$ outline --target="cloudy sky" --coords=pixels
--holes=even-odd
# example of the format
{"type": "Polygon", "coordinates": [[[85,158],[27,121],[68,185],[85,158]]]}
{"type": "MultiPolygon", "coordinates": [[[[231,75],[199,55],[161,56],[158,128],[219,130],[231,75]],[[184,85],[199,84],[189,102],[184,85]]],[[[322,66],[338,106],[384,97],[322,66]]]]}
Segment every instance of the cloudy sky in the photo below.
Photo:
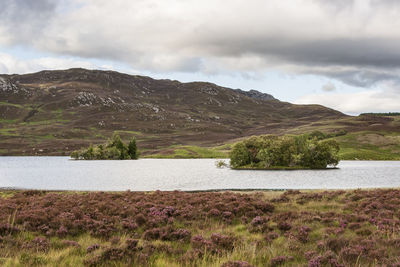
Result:
{"type": "Polygon", "coordinates": [[[254,89],[271,94],[281,100],[297,103],[316,103],[325,105],[349,114],[373,111],[377,112],[400,111],[400,1],[392,0],[181,0],[2,0],[0,12],[0,73],[27,73],[47,69],[63,69],[73,67],[82,67],[92,69],[110,69],[128,73],[149,75],[155,78],[166,78],[188,81],[198,80],[215,82],[220,85],[247,90],[254,89]]]}

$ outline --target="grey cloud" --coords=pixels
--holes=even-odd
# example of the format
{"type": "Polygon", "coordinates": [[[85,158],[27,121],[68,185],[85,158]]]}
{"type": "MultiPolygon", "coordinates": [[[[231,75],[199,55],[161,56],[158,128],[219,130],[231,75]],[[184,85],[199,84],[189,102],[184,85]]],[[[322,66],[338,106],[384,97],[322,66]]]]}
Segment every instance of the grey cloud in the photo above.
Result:
{"type": "Polygon", "coordinates": [[[334,84],[332,83],[328,83],[324,85],[323,85],[321,89],[326,92],[332,92],[336,90],[336,88],[334,84]]]}
{"type": "Polygon", "coordinates": [[[43,28],[47,27],[51,19],[55,14],[56,6],[57,8],[56,1],[46,0],[1,0],[0,21],[1,26],[6,28],[6,31],[11,39],[11,43],[26,42],[29,44],[33,40],[41,37],[43,28]]]}
{"type": "Polygon", "coordinates": [[[353,68],[342,70],[333,69],[316,70],[316,69],[310,71],[306,70],[302,73],[310,73],[314,74],[328,77],[336,79],[341,81],[349,85],[360,87],[372,87],[378,85],[379,83],[391,81],[400,84],[400,75],[395,71],[385,71],[353,68]]]}
{"type": "Polygon", "coordinates": [[[120,61],[131,64],[135,69],[158,71],[216,72],[221,71],[256,72],[268,69],[278,69],[300,73],[309,73],[334,78],[351,85],[369,87],[385,81],[393,81],[400,84],[399,74],[400,64],[400,16],[400,2],[393,0],[296,0],[290,1],[272,0],[230,1],[224,0],[218,1],[206,0],[168,1],[144,0],[128,1],[82,0],[80,6],[59,13],[66,1],[34,0],[5,0],[0,15],[0,20],[15,43],[19,42],[47,52],[91,58],[102,58],[120,61]]]}

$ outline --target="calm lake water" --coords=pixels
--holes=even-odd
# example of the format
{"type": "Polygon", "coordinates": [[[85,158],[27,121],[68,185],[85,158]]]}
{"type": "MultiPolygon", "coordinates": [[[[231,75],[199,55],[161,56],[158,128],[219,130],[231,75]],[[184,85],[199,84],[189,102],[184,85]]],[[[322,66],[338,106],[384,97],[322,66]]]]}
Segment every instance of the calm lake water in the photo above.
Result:
{"type": "Polygon", "coordinates": [[[329,170],[264,171],[232,170],[226,168],[220,169],[215,167],[215,159],[142,159],[135,161],[77,161],[71,160],[67,157],[0,157],[0,188],[14,188],[60,190],[84,190],[121,191],[129,189],[133,191],[164,190],[251,189],[324,189],[392,187],[400,187],[400,161],[341,161],[339,169],[329,170]]]}

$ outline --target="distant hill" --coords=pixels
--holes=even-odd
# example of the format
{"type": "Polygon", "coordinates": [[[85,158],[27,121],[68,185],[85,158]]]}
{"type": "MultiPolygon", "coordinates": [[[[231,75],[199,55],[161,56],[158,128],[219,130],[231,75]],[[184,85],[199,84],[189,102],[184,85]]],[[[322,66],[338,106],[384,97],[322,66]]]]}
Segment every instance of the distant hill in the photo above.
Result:
{"type": "Polygon", "coordinates": [[[0,75],[0,155],[62,155],[80,147],[103,142],[117,130],[124,139],[135,135],[144,154],[158,153],[176,145],[213,146],[251,135],[272,133],[277,134],[302,132],[322,128],[328,131],[343,129],[353,130],[362,129],[374,123],[377,128],[389,127],[384,118],[375,117],[371,120],[356,120],[335,110],[319,105],[296,105],[280,101],[270,95],[253,90],[249,91],[236,90],[205,82],[197,82],[183,83],[171,80],[157,80],[145,76],[131,75],[110,71],[78,69],[46,71],[22,75],[0,75]]]}

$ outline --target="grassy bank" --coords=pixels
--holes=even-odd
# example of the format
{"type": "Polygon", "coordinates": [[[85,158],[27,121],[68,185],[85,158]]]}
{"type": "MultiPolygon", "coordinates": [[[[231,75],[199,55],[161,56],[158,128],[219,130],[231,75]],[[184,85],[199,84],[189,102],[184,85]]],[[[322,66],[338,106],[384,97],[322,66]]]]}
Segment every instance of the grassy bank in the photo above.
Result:
{"type": "Polygon", "coordinates": [[[205,147],[182,145],[174,145],[164,149],[158,152],[154,153],[144,154],[143,157],[146,158],[164,158],[168,159],[179,158],[227,158],[231,144],[219,146],[213,147],[205,147]]]}
{"type": "Polygon", "coordinates": [[[400,207],[400,189],[382,190],[328,191],[272,191],[235,193],[231,192],[152,192],[90,193],[23,191],[5,191],[1,193],[0,204],[0,261],[3,266],[215,266],[398,266],[400,254],[400,223],[398,211],[400,207]]]}
{"type": "Polygon", "coordinates": [[[394,132],[361,131],[362,132],[349,133],[343,136],[337,137],[336,139],[339,143],[341,148],[340,155],[341,159],[346,160],[352,160],[356,159],[363,160],[400,160],[400,133],[394,132]]]}

